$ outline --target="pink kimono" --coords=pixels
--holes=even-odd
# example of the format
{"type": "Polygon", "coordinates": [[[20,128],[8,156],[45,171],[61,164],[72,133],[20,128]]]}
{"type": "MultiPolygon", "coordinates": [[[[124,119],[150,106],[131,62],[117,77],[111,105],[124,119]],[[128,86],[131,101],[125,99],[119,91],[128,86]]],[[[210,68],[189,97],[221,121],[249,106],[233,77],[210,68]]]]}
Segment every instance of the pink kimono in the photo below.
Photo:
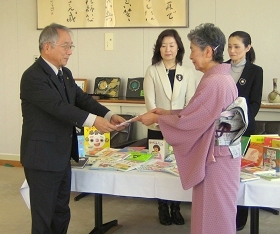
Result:
{"type": "Polygon", "coordinates": [[[229,74],[230,64],[219,64],[206,72],[203,76],[192,99],[184,109],[171,111],[171,115],[159,116],[159,125],[164,137],[168,143],[173,146],[182,185],[185,190],[193,187],[192,211],[191,222],[191,234],[215,234],[222,233],[231,234],[236,233],[236,204],[239,186],[240,166],[241,157],[233,158],[229,150],[228,146],[215,146],[215,120],[219,119],[221,112],[225,110],[238,96],[238,92],[233,78],[229,74]]]}

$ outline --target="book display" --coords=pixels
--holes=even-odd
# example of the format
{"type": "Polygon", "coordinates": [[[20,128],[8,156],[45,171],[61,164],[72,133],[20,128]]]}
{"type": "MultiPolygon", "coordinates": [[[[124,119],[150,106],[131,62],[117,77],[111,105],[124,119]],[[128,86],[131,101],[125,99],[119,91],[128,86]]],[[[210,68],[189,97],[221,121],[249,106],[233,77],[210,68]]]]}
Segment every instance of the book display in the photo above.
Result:
{"type": "Polygon", "coordinates": [[[272,167],[260,166],[251,166],[253,167],[247,166],[249,167],[245,167],[241,169],[241,171],[253,174],[258,174],[256,175],[270,173],[275,173],[276,171],[277,170],[270,168],[272,167]]]}
{"type": "Polygon", "coordinates": [[[255,180],[260,179],[260,176],[257,175],[244,172],[241,171],[240,174],[240,181],[242,182],[255,180]]]}

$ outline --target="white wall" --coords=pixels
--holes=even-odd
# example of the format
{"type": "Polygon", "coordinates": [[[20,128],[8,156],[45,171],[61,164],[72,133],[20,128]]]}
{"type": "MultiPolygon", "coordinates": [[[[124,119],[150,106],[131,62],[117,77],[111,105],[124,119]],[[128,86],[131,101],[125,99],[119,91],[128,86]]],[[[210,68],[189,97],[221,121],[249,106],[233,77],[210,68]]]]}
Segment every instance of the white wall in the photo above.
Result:
{"type": "MultiPolygon", "coordinates": [[[[0,22],[0,43],[1,47],[0,68],[0,91],[1,95],[0,102],[1,117],[0,126],[0,152],[1,156],[12,155],[19,155],[22,116],[21,115],[19,93],[19,83],[23,71],[33,63],[33,56],[38,54],[38,38],[41,30],[36,30],[36,0],[0,0],[1,9],[0,22]]],[[[280,0],[189,0],[189,28],[178,28],[186,49],[184,64],[192,66],[189,57],[189,43],[187,37],[188,31],[203,22],[211,22],[220,27],[227,37],[232,31],[241,30],[249,32],[252,38],[252,44],[256,53],[256,63],[264,68],[264,80],[263,99],[266,100],[268,94],[272,89],[272,78],[280,76],[280,67],[278,62],[280,47],[280,31],[279,27],[280,17],[280,0]]],[[[88,91],[92,93],[95,77],[102,76],[117,76],[122,78],[123,83],[122,91],[125,92],[126,78],[144,76],[145,71],[151,61],[152,49],[158,35],[164,28],[150,28],[140,29],[127,28],[123,29],[73,29],[76,48],[67,65],[73,72],[74,77],[81,78],[86,78],[90,80],[90,87],[88,91]],[[114,33],[114,51],[104,51],[104,35],[107,31],[114,33]]],[[[197,76],[201,78],[201,73],[196,72],[197,76]]],[[[228,59],[227,52],[224,59],[228,59]]]]}

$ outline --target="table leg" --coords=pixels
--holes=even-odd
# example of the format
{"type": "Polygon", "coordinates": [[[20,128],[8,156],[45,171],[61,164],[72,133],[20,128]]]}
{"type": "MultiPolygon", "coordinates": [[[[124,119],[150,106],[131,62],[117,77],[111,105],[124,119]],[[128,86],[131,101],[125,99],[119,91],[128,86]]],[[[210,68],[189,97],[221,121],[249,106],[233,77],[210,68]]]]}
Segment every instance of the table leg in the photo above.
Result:
{"type": "Polygon", "coordinates": [[[259,207],[250,207],[250,234],[259,234],[259,207]]]}
{"type": "Polygon", "coordinates": [[[104,224],[103,225],[102,217],[103,213],[102,212],[102,194],[95,194],[95,225],[94,229],[89,233],[92,234],[103,234],[111,228],[118,225],[118,220],[113,220],[104,224]]]}

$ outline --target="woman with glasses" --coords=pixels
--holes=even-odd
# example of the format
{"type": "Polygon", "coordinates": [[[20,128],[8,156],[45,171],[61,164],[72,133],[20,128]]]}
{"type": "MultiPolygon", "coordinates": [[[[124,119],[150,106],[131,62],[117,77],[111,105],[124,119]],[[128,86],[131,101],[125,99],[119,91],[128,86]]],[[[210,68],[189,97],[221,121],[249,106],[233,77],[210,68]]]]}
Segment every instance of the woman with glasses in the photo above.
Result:
{"type": "MultiPolygon", "coordinates": [[[[256,127],[255,118],[260,108],[262,96],[263,82],[263,72],[262,68],[254,64],[255,58],[255,53],[253,48],[251,45],[251,39],[250,35],[246,32],[242,31],[235,31],[229,36],[228,43],[228,52],[230,59],[226,63],[231,63],[231,68],[230,73],[234,80],[238,89],[238,96],[246,98],[248,109],[248,119],[249,124],[244,136],[249,136],[253,134],[256,134],[255,129],[256,127]]],[[[246,224],[248,215],[248,207],[242,206],[238,206],[237,209],[236,223],[236,227],[237,231],[242,230],[246,224]]]]}
{"type": "Polygon", "coordinates": [[[230,65],[223,63],[223,53],[226,40],[224,35],[219,28],[210,23],[202,24],[188,34],[191,49],[190,58],[194,65],[196,70],[203,72],[204,74],[193,96],[186,107],[180,110],[166,110],[158,108],[136,118],[146,125],[158,123],[162,133],[167,142],[172,145],[179,171],[181,182],[184,189],[193,188],[191,218],[191,234],[214,234],[221,233],[232,234],[236,233],[235,221],[236,215],[236,206],[240,177],[240,169],[241,155],[232,154],[228,145],[221,145],[215,137],[216,129],[216,120],[220,118],[221,113],[228,108],[229,105],[233,103],[238,96],[238,90],[230,74],[230,65]]]}

